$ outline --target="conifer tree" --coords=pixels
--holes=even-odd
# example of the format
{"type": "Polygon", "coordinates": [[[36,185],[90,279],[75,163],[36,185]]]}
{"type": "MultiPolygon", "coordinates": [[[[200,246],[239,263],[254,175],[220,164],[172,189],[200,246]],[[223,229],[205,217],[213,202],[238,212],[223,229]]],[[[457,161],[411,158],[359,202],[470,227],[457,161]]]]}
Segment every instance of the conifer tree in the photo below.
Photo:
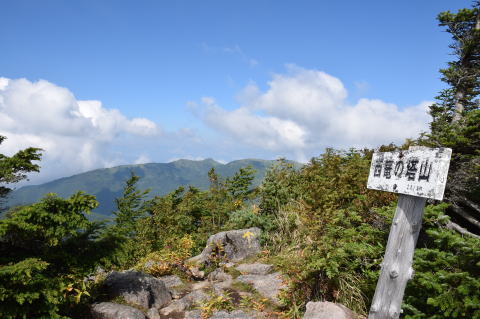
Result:
{"type": "MultiPolygon", "coordinates": [[[[38,173],[40,166],[31,162],[40,160],[41,154],[41,149],[30,147],[20,151],[10,157],[0,153],[0,205],[2,200],[11,192],[11,188],[6,185],[8,184],[13,184],[27,178],[26,173],[34,171],[38,173]]],[[[7,138],[0,135],[0,144],[7,138]]]]}
{"type": "Polygon", "coordinates": [[[442,80],[449,86],[442,90],[437,98],[437,102],[430,107],[430,114],[432,118],[430,125],[431,132],[420,139],[422,144],[433,147],[452,147],[453,153],[445,196],[447,201],[452,204],[449,213],[458,222],[473,232],[480,234],[480,112],[478,96],[480,92],[480,2],[476,1],[471,9],[460,9],[456,14],[448,11],[440,13],[437,18],[440,26],[446,27],[446,32],[452,35],[452,43],[450,47],[455,60],[448,62],[448,67],[440,70],[442,80]]]}
{"type": "Polygon", "coordinates": [[[137,184],[139,180],[139,177],[132,173],[130,177],[126,182],[123,191],[123,196],[115,199],[117,210],[113,213],[115,216],[116,229],[120,234],[129,238],[135,238],[136,224],[139,219],[146,216],[147,203],[145,198],[151,190],[145,190],[141,191],[137,189],[137,184]]]}

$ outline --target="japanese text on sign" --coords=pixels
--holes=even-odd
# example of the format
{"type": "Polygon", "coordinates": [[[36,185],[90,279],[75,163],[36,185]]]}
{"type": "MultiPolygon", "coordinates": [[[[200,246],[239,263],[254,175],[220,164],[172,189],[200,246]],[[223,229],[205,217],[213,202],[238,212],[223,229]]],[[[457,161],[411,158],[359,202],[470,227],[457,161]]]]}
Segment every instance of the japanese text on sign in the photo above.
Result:
{"type": "Polygon", "coordinates": [[[448,148],[443,148],[433,149],[421,147],[415,147],[405,151],[374,153],[373,155],[367,187],[373,189],[405,194],[441,200],[443,197],[452,150],[448,148]]]}

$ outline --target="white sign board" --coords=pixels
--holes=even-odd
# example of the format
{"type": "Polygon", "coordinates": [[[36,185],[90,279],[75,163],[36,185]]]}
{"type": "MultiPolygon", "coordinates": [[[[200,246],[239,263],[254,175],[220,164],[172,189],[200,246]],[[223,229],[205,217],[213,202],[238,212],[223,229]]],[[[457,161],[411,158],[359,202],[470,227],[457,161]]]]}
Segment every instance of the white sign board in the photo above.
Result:
{"type": "Polygon", "coordinates": [[[413,147],[406,151],[374,153],[373,156],[367,186],[367,188],[422,197],[442,200],[446,182],[452,150],[448,148],[440,148],[434,149],[423,147],[413,147]]]}

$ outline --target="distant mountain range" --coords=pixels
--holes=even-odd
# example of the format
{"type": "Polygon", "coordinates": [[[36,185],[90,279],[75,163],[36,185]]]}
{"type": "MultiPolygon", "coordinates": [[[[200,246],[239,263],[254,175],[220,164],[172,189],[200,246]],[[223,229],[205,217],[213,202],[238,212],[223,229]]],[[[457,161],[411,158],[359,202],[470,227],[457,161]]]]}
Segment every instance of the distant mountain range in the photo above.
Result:
{"type": "Polygon", "coordinates": [[[100,218],[109,216],[116,209],[114,199],[122,195],[124,184],[132,172],[140,177],[138,184],[138,189],[151,189],[150,197],[157,195],[164,195],[181,186],[191,185],[206,190],[209,186],[208,172],[213,166],[219,175],[226,177],[230,177],[241,168],[250,165],[256,170],[254,185],[259,185],[268,169],[275,161],[269,160],[247,159],[234,161],[224,164],[208,159],[197,161],[183,159],[168,163],[155,163],[132,165],[126,165],[110,168],[98,169],[68,177],[58,179],[44,184],[21,187],[10,194],[6,205],[12,207],[18,205],[28,204],[36,202],[48,193],[54,193],[65,198],[80,190],[95,196],[101,205],[94,211],[96,216],[100,218]]]}

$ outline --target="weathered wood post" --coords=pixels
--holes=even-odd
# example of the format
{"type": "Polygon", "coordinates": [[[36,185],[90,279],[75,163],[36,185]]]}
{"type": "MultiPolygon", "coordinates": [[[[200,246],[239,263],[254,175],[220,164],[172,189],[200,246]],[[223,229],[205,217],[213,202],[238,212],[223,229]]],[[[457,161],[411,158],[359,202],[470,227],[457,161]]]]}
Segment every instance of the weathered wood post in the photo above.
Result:
{"type": "Polygon", "coordinates": [[[443,197],[452,150],[447,148],[432,149],[423,147],[412,147],[407,151],[374,153],[367,186],[368,188],[392,192],[400,194],[394,218],[391,227],[381,271],[368,317],[370,319],[391,319],[398,318],[401,312],[401,305],[407,281],[413,277],[412,261],[415,247],[421,227],[424,207],[427,198],[441,200],[443,197]]]}

